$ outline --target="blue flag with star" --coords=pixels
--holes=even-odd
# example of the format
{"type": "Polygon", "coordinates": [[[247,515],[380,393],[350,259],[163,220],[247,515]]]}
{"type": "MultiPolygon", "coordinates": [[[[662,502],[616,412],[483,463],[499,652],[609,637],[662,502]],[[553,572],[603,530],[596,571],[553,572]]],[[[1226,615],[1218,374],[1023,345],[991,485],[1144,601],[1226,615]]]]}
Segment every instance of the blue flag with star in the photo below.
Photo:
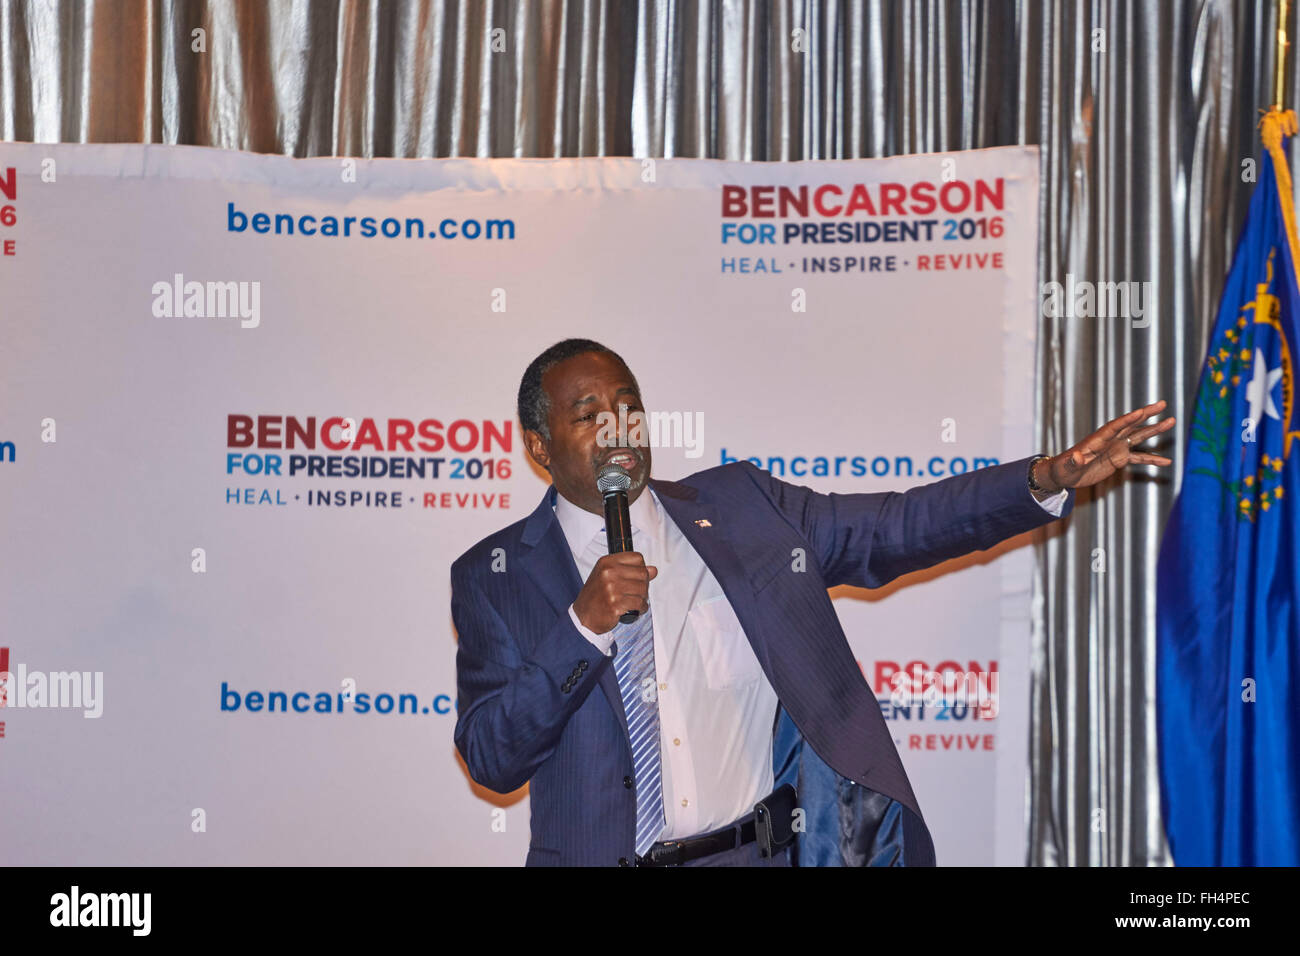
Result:
{"type": "Polygon", "coordinates": [[[1300,865],[1300,500],[1295,377],[1300,312],[1294,203],[1285,154],[1287,137],[1296,133],[1295,113],[1275,111],[1265,116],[1263,136],[1267,151],[1223,293],[1191,413],[1183,480],[1161,543],[1157,575],[1157,719],[1163,819],[1170,848],[1177,866],[1300,865]]]}

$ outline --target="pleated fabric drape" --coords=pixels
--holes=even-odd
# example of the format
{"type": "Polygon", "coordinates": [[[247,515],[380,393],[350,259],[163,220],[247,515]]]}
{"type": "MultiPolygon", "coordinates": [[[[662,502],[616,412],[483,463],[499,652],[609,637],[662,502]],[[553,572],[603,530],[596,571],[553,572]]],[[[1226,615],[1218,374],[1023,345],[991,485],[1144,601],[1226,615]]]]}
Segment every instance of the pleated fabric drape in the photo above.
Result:
{"type": "MultiPolygon", "coordinates": [[[[1262,0],[861,0],[712,0],[0,0],[0,138],[19,141],[179,143],[300,156],[663,156],[774,160],[870,157],[1040,143],[1042,172],[1040,281],[1149,282],[1154,307],[1144,328],[1126,319],[1040,318],[1036,446],[1058,452],[1107,419],[1162,396],[1186,420],[1214,311],[1251,189],[1249,160],[1258,161],[1257,111],[1273,102],[1275,6],[1262,0]]],[[[1034,595],[1029,864],[1138,865],[1170,863],[1160,821],[1154,709],[1154,576],[1160,536],[1181,472],[1133,477],[1082,494],[1073,515],[1038,546],[1034,595]]],[[[1184,428],[1167,444],[1181,467],[1184,428]]],[[[1291,70],[1287,106],[1300,104],[1291,70]]]]}

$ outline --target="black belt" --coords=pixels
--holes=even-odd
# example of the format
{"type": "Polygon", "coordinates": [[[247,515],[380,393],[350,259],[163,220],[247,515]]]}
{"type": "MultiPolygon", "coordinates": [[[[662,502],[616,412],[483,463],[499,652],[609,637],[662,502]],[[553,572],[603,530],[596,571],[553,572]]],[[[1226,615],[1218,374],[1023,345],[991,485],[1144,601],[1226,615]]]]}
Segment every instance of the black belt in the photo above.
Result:
{"type": "Polygon", "coordinates": [[[792,821],[796,797],[795,788],[787,783],[756,804],[753,811],[728,826],[709,833],[684,839],[657,842],[648,849],[645,855],[636,857],[636,866],[677,866],[712,854],[730,850],[758,840],[760,857],[767,858],[776,850],[782,849],[793,840],[792,821]]]}

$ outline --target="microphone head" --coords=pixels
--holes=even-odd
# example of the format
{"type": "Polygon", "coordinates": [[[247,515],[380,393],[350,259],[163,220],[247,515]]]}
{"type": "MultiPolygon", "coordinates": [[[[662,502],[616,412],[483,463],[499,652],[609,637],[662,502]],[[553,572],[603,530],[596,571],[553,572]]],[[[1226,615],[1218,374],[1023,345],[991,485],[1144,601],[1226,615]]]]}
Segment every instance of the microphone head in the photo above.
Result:
{"type": "Polygon", "coordinates": [[[597,486],[602,495],[629,491],[632,481],[630,473],[620,465],[610,464],[605,466],[599,471],[597,479],[597,486]]]}

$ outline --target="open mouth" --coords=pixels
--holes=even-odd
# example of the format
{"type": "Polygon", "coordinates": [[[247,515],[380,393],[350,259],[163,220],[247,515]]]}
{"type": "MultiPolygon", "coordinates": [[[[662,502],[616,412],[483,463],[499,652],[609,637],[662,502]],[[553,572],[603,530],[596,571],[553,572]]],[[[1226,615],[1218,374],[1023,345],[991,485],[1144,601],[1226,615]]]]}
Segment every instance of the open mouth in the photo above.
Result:
{"type": "Polygon", "coordinates": [[[629,471],[636,467],[639,463],[639,457],[632,452],[624,451],[617,451],[606,457],[601,463],[600,467],[604,467],[611,464],[619,466],[629,471]]]}

